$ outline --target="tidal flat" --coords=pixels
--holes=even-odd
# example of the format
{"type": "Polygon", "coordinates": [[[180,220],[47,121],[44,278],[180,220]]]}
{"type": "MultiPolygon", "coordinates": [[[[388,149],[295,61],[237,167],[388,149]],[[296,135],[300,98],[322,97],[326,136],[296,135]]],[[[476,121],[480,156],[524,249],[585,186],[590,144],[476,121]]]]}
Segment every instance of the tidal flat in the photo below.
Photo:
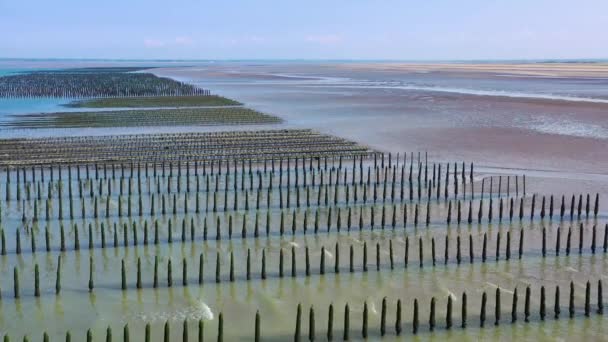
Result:
{"type": "MultiPolygon", "coordinates": [[[[204,339],[223,340],[427,340],[451,338],[461,340],[553,340],[557,337],[602,340],[605,334],[604,289],[608,244],[606,122],[602,114],[606,107],[602,76],[586,78],[590,67],[568,67],[555,79],[555,66],[488,66],[429,66],[382,63],[202,63],[181,67],[140,69],[136,72],[153,73],[238,101],[255,113],[271,113],[282,125],[237,123],[193,127],[160,120],[152,127],[132,127],[114,118],[96,129],[97,112],[128,117],[127,112],[110,107],[80,114],[79,128],[50,128],[2,127],[8,137],[0,142],[0,271],[0,334],[15,339],[90,339],[187,341],[204,339]]],[[[155,108],[134,111],[166,111],[180,117],[195,108],[155,108]]],[[[100,100],[147,106],[145,97],[100,100]]],[[[27,125],[27,112],[8,119],[27,125]]],[[[51,120],[50,112],[36,114],[36,120],[51,120]]],[[[173,106],[176,96],[157,100],[173,106]]],[[[229,107],[216,110],[242,111],[246,108],[229,107]]]]}

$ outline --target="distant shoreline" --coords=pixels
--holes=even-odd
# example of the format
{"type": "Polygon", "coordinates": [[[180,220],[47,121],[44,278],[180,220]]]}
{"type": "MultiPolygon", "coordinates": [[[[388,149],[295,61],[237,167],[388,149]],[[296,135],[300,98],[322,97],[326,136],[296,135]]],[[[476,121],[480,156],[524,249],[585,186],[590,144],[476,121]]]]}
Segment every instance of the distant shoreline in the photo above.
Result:
{"type": "Polygon", "coordinates": [[[268,60],[261,59],[255,60],[173,60],[151,59],[147,60],[127,59],[30,59],[0,58],[0,70],[6,69],[26,71],[49,68],[63,68],[108,66],[119,65],[136,65],[157,68],[190,67],[216,65],[227,65],[243,63],[255,63],[263,65],[331,65],[344,70],[349,70],[418,73],[429,73],[436,72],[470,74],[493,74],[504,77],[532,77],[565,78],[575,77],[596,79],[608,78],[608,59],[578,59],[511,60],[456,60],[452,61],[362,60],[268,60]]]}
{"type": "Polygon", "coordinates": [[[556,58],[532,59],[308,59],[304,58],[282,59],[204,59],[143,59],[121,58],[22,58],[0,57],[0,62],[97,62],[120,63],[144,63],[148,62],[157,63],[227,63],[250,62],[283,63],[376,63],[431,64],[538,64],[603,64],[608,63],[608,58],[566,58],[562,59],[556,58]]]}
{"type": "Polygon", "coordinates": [[[551,63],[525,63],[517,64],[495,63],[472,63],[468,64],[458,63],[426,63],[422,64],[412,63],[386,63],[382,64],[368,63],[350,64],[341,68],[365,70],[405,72],[446,72],[469,73],[489,73],[503,75],[525,76],[538,77],[576,77],[599,78],[608,78],[608,63],[561,63],[553,62],[551,63]]]}

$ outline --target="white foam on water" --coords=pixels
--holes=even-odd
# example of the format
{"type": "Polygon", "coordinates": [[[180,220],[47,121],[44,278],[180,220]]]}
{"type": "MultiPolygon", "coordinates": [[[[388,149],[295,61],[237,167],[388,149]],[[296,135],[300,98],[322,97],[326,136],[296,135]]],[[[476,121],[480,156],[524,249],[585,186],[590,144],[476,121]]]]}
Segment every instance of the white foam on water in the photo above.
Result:
{"type": "Polygon", "coordinates": [[[537,93],[518,91],[513,91],[489,89],[477,89],[441,86],[414,84],[404,84],[400,81],[378,81],[358,80],[349,78],[331,77],[321,77],[317,80],[308,80],[300,84],[303,86],[313,86],[326,87],[331,86],[343,88],[364,88],[387,89],[395,89],[424,91],[439,92],[481,96],[491,96],[534,99],[555,100],[565,101],[599,103],[608,104],[608,99],[602,98],[589,97],[543,93],[537,93]]]}
{"type": "Polygon", "coordinates": [[[361,240],[350,236],[347,236],[347,238],[356,243],[360,244],[364,243],[361,240]]]}
{"type": "Polygon", "coordinates": [[[199,308],[202,318],[203,319],[208,320],[212,320],[214,319],[214,315],[209,306],[201,300],[200,302],[199,300],[199,308]]]}
{"type": "Polygon", "coordinates": [[[497,288],[504,292],[511,294],[515,293],[512,291],[501,287],[496,284],[488,282],[486,282],[486,284],[492,287],[497,288]]]}
{"type": "Polygon", "coordinates": [[[608,139],[608,128],[595,124],[587,123],[575,120],[567,119],[554,118],[547,116],[539,116],[526,123],[522,123],[524,128],[530,129],[542,133],[562,135],[587,138],[608,139]]]}
{"type": "Polygon", "coordinates": [[[446,293],[449,297],[451,297],[453,301],[457,302],[458,300],[456,295],[448,289],[442,286],[441,287],[442,292],[446,293]]]}
{"type": "Polygon", "coordinates": [[[406,85],[404,86],[393,86],[388,88],[402,89],[407,90],[415,90],[428,91],[452,93],[481,96],[494,96],[516,98],[538,99],[551,100],[556,100],[578,102],[603,103],[608,104],[608,99],[559,95],[549,94],[529,93],[513,91],[493,90],[468,89],[464,88],[444,87],[427,86],[406,85]]]}
{"type": "Polygon", "coordinates": [[[369,309],[372,314],[377,315],[377,310],[376,310],[374,302],[371,302],[369,306],[369,309]]]}
{"type": "Polygon", "coordinates": [[[152,323],[156,322],[173,321],[182,321],[186,319],[191,320],[214,320],[214,315],[210,307],[202,300],[197,300],[189,306],[170,311],[142,312],[135,315],[135,316],[143,321],[152,323]]]}

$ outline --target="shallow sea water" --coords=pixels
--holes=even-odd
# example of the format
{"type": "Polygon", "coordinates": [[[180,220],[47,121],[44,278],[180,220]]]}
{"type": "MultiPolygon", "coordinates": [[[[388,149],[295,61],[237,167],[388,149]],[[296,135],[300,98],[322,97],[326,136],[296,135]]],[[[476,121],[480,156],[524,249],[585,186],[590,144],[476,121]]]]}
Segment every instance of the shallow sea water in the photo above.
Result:
{"type": "MultiPolygon", "coordinates": [[[[592,225],[599,227],[596,240],[600,247],[607,215],[601,211],[597,219],[581,217],[584,228],[584,249],[578,254],[578,220],[560,219],[498,221],[467,224],[446,223],[447,203],[432,200],[431,225],[414,226],[412,207],[408,209],[409,223],[380,228],[379,215],[383,204],[376,203],[375,227],[369,226],[370,211],[363,211],[365,227],[360,231],[356,222],[349,232],[345,226],[345,212],[342,212],[342,230],[337,232],[335,210],[330,234],[326,232],[327,209],[321,209],[321,226],[318,234],[312,234],[312,222],[306,235],[302,232],[304,208],[286,210],[286,235],[279,235],[280,208],[272,205],[271,234],[256,239],[251,236],[255,210],[245,211],[242,197],[237,211],[182,214],[184,206],[177,206],[178,214],[157,215],[161,229],[159,245],[143,245],[143,223],[153,226],[150,217],[126,217],[92,218],[90,210],[94,202],[85,196],[89,215],[85,219],[41,220],[36,223],[28,222],[25,230],[21,226],[22,203],[14,200],[3,202],[3,227],[8,241],[7,256],[0,256],[1,288],[0,328],[15,337],[45,330],[54,340],[59,339],[70,329],[74,338],[83,338],[89,327],[97,340],[104,337],[107,326],[112,327],[114,336],[121,337],[124,324],[129,324],[131,338],[142,339],[146,322],[151,324],[153,337],[160,338],[165,322],[170,322],[172,340],[181,338],[183,319],[189,319],[189,338],[197,336],[197,319],[205,320],[205,338],[216,339],[218,314],[223,312],[225,339],[251,339],[255,312],[260,311],[263,340],[291,340],[295,327],[295,310],[300,302],[303,307],[303,337],[307,333],[309,307],[314,305],[317,337],[322,338],[326,332],[328,304],[334,304],[334,336],[342,336],[344,304],[350,305],[350,333],[353,339],[360,339],[363,303],[368,302],[370,340],[380,339],[381,300],[386,296],[388,303],[388,339],[400,340],[394,334],[396,300],[402,299],[403,336],[411,339],[412,303],[416,297],[420,302],[420,329],[417,339],[494,339],[553,340],[556,334],[601,339],[604,333],[602,316],[583,317],[585,281],[593,281],[592,298],[596,298],[595,283],[605,276],[608,258],[599,250],[595,255],[590,251],[592,225]],[[571,255],[565,256],[565,230],[562,230],[560,256],[555,256],[556,227],[575,227],[571,255]],[[542,324],[538,316],[538,291],[541,284],[547,287],[548,322],[542,324]],[[523,323],[523,291],[528,284],[533,290],[531,323],[523,323]],[[567,293],[570,280],[575,283],[576,317],[567,319],[567,293]],[[461,293],[467,291],[469,328],[459,329],[461,293]],[[487,328],[478,328],[481,294],[484,290],[488,293],[487,328]],[[510,324],[511,295],[516,287],[519,292],[519,324],[510,324]],[[453,297],[455,326],[449,331],[444,330],[447,296],[453,297]],[[501,326],[494,327],[494,294],[498,286],[502,292],[501,326]],[[561,319],[555,322],[552,315],[554,287],[561,287],[561,319]],[[437,329],[431,334],[428,325],[430,297],[436,297],[437,329]],[[13,299],[13,267],[20,269],[21,299],[13,299]],[[54,295],[58,255],[62,258],[62,290],[59,296],[54,295]],[[40,267],[41,297],[34,297],[33,278],[35,263],[40,267]],[[305,278],[304,247],[309,247],[312,276],[305,278]],[[88,292],[89,258],[94,260],[94,292],[88,292]],[[520,229],[526,232],[522,260],[516,257],[520,229]],[[541,248],[542,227],[547,228],[548,256],[543,259],[541,248]],[[483,264],[480,259],[484,232],[488,238],[488,260],[483,264]],[[335,243],[340,243],[340,274],[334,273],[335,243]],[[159,260],[158,288],[152,288],[155,255],[159,260]],[[456,263],[456,238],[462,238],[462,265],[456,263]],[[202,253],[204,262],[204,284],[198,285],[199,257],[202,253]],[[121,291],[121,260],[126,264],[127,290],[121,291]],[[267,259],[267,279],[260,279],[262,249],[267,259]],[[136,289],[136,263],[141,259],[142,289],[136,289]],[[473,238],[475,259],[471,265],[468,259],[468,235],[473,238]],[[235,261],[235,281],[230,283],[228,271],[231,252],[235,261]],[[66,229],[66,252],[60,252],[60,224],[66,229]],[[251,281],[246,281],[246,252],[251,251],[251,281]],[[226,223],[233,214],[233,240],[227,240],[226,223]],[[220,284],[214,282],[217,254],[222,268],[220,284]],[[222,239],[216,242],[214,220],[221,219],[222,239]],[[248,223],[248,239],[239,238],[244,215],[248,223]],[[78,226],[81,250],[74,250],[74,223],[78,226]],[[21,254],[15,254],[16,228],[21,230],[21,254]],[[291,248],[296,252],[296,278],[291,277],[291,248]],[[511,233],[511,259],[506,261],[506,233],[511,233]],[[50,230],[51,252],[45,252],[44,229],[50,230]],[[298,213],[296,235],[291,233],[291,211],[298,213]],[[419,267],[418,240],[424,242],[423,267],[419,267]],[[281,250],[284,254],[284,278],[279,276],[278,266],[281,250]],[[113,247],[111,228],[117,222],[118,247],[113,247]],[[101,249],[101,224],[105,224],[107,248],[101,249]],[[349,271],[349,248],[354,247],[354,273],[349,271]],[[436,245],[436,266],[432,266],[431,240],[434,236],[436,245]],[[320,274],[321,247],[325,249],[325,275],[320,274]],[[205,216],[209,224],[208,241],[201,237],[205,216]],[[394,270],[389,267],[389,240],[393,244],[394,270]],[[367,271],[363,270],[363,242],[368,248],[367,271]],[[183,259],[188,262],[187,286],[183,286],[183,259]],[[499,261],[495,256],[498,232],[502,235],[499,261]],[[172,263],[172,286],[168,287],[167,272],[169,259],[172,263]],[[186,241],[181,241],[182,219],[187,220],[186,241]],[[88,249],[88,224],[93,232],[93,249],[88,249]],[[137,246],[133,246],[132,225],[137,224],[137,246]],[[408,265],[404,262],[406,236],[409,240],[408,265]],[[195,239],[190,241],[190,218],[194,221],[195,239]],[[376,243],[380,252],[380,271],[376,270],[376,243]],[[169,218],[173,223],[171,244],[167,228],[169,218]],[[444,258],[446,235],[449,243],[447,265],[444,258]],[[127,247],[124,246],[123,224],[127,224],[127,247]],[[36,253],[31,252],[31,236],[36,238],[36,253]]],[[[116,212],[117,195],[113,195],[109,205],[116,212]]],[[[392,214],[392,203],[386,203],[387,211],[392,214]]],[[[26,211],[31,213],[32,204],[26,202],[26,211]]],[[[117,190],[119,181],[114,179],[112,187],[117,190]]],[[[525,203],[527,211],[531,200],[528,195],[525,203]]],[[[56,200],[51,210],[56,213],[56,200]]],[[[190,195],[189,208],[194,206],[190,195]]],[[[144,199],[144,208],[151,203],[144,199]]],[[[481,188],[477,177],[475,187],[481,188]]]]}

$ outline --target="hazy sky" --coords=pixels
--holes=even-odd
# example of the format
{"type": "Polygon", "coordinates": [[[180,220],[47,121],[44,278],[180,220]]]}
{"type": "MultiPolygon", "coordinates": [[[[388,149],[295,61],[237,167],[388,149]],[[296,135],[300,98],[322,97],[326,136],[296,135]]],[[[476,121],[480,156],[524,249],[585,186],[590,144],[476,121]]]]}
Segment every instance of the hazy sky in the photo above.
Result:
{"type": "Polygon", "coordinates": [[[0,57],[131,58],[218,59],[418,59],[483,59],[608,58],[608,0],[326,0],[291,1],[287,0],[162,1],[156,0],[57,0],[0,0],[0,57]]]}

